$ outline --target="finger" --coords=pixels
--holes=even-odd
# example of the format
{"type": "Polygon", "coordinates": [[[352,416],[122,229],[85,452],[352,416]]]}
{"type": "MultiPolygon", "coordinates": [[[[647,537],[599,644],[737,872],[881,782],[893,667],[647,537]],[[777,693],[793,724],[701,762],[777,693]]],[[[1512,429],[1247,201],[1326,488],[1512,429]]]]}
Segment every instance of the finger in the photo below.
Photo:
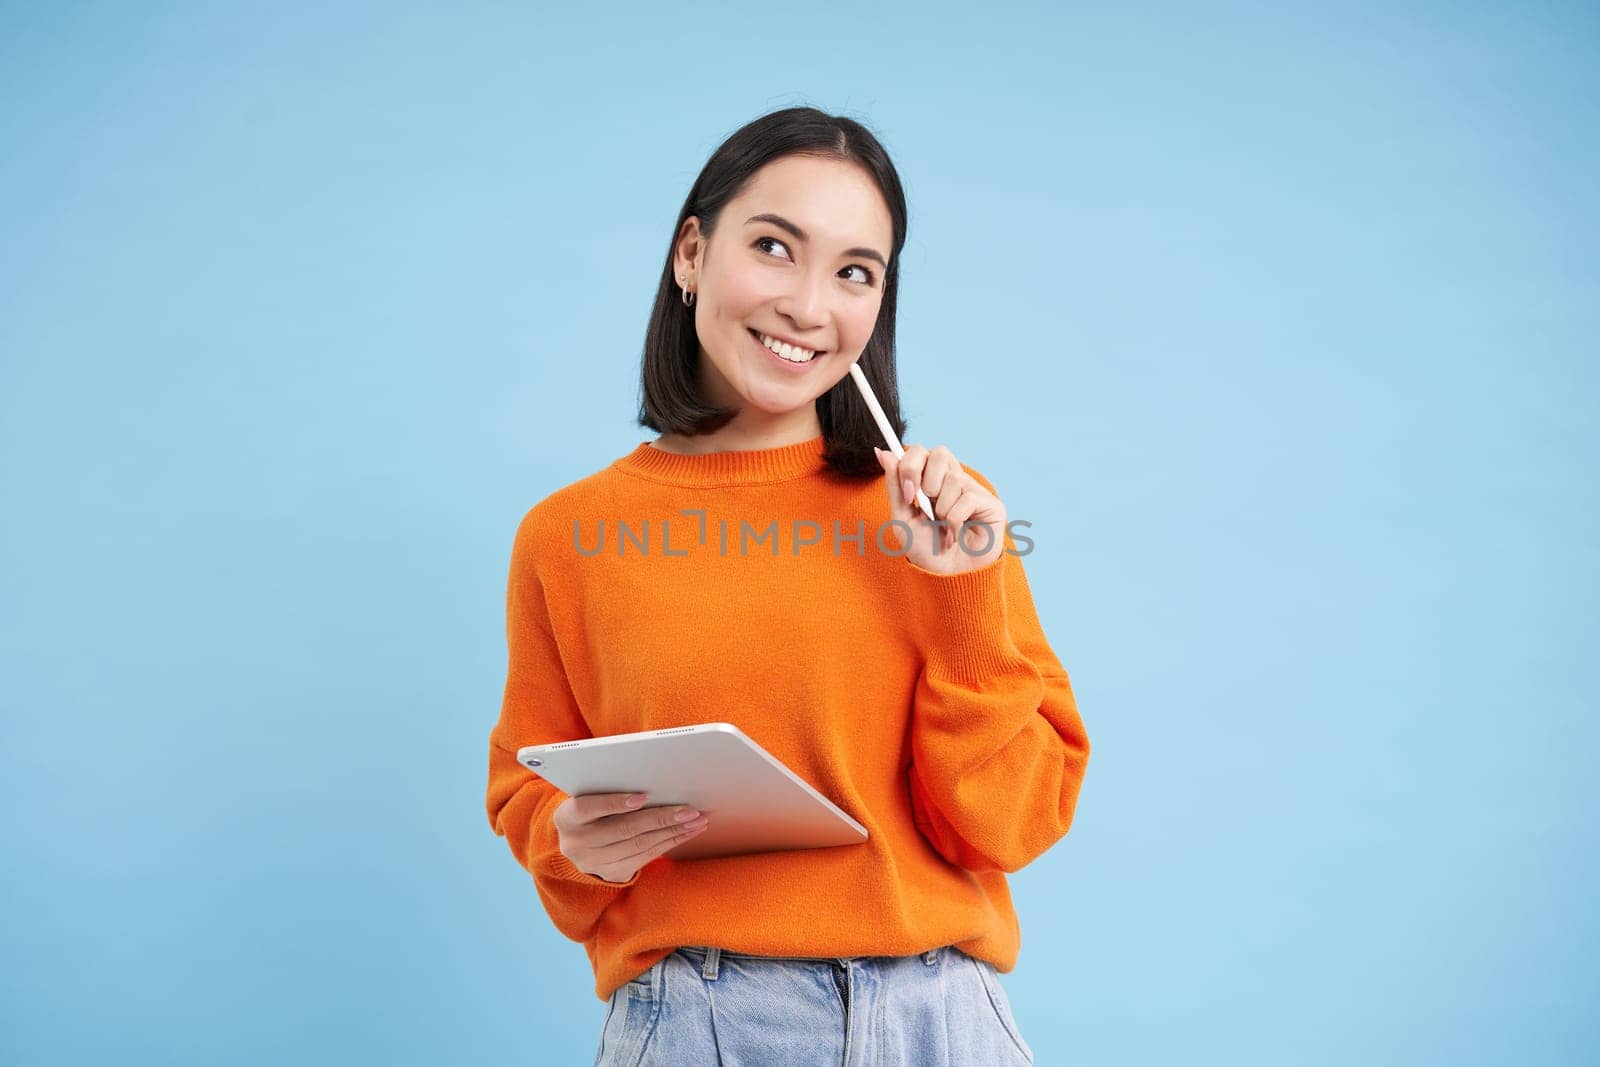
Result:
{"type": "MultiPolygon", "coordinates": [[[[935,520],[947,518],[950,509],[960,498],[962,493],[969,488],[971,480],[960,463],[947,447],[939,445],[930,452],[921,487],[930,500],[935,520]]],[[[947,547],[954,544],[956,533],[952,530],[948,530],[940,536],[947,547]]]]}
{"type": "Polygon", "coordinates": [[[957,543],[965,546],[970,545],[974,548],[991,545],[989,538],[976,524],[964,529],[963,527],[979,508],[981,501],[975,493],[968,492],[963,494],[962,498],[952,510],[949,517],[956,531],[957,543]]]}
{"type": "Polygon", "coordinates": [[[952,523],[954,528],[959,532],[962,524],[968,520],[978,508],[979,501],[974,494],[964,491],[945,517],[952,523]]]}
{"type": "Polygon", "coordinates": [[[682,827],[660,830],[632,839],[634,843],[648,842],[642,851],[632,852],[620,859],[628,860],[641,859],[640,866],[708,828],[709,820],[701,819],[682,827]]]}
{"type": "Polygon", "coordinates": [[[910,518],[911,510],[898,471],[898,462],[891,451],[883,449],[874,449],[884,473],[891,516],[893,519],[906,520],[910,518]]]}
{"type": "Polygon", "coordinates": [[[942,547],[946,550],[953,548],[960,536],[959,521],[952,516],[952,509],[959,507],[964,493],[963,487],[957,486],[943,491],[936,509],[936,516],[946,525],[940,526],[942,547]]]}
{"type": "Polygon", "coordinates": [[[612,815],[638,810],[638,805],[629,805],[628,798],[635,796],[644,796],[648,801],[648,795],[629,792],[605,793],[582,794],[573,797],[571,821],[573,825],[587,824],[612,815]]]}
{"type": "MultiPolygon", "coordinates": [[[[931,501],[939,495],[952,477],[961,473],[961,466],[947,447],[940,445],[930,451],[919,484],[931,501]]],[[[935,516],[942,517],[936,508],[935,516]]]]}
{"type": "Polygon", "coordinates": [[[657,841],[678,838],[683,832],[704,827],[709,820],[703,814],[688,822],[676,822],[669,814],[677,808],[665,807],[668,816],[664,819],[651,814],[650,822],[640,823],[631,818],[612,818],[576,831],[582,846],[599,864],[610,864],[625,861],[637,856],[657,841]]]}
{"type": "Polygon", "coordinates": [[[951,510],[961,498],[967,488],[959,473],[953,471],[947,473],[934,490],[928,491],[928,495],[933,502],[935,518],[947,518],[951,510]]]}
{"type": "Polygon", "coordinates": [[[642,856],[648,859],[670,848],[676,843],[705,829],[709,824],[708,816],[702,816],[687,823],[653,827],[642,832],[623,837],[607,844],[590,846],[602,863],[608,864],[633,860],[642,856]]]}
{"type": "MultiPolygon", "coordinates": [[[[602,880],[615,883],[624,883],[661,853],[648,851],[632,853],[626,856],[608,856],[600,858],[600,853],[591,850],[584,853],[584,859],[580,869],[602,880]]],[[[667,845],[680,843],[686,838],[679,838],[667,845]]]]}
{"type": "Polygon", "coordinates": [[[624,813],[599,821],[589,829],[591,842],[600,845],[626,840],[663,829],[675,830],[687,824],[686,819],[679,817],[693,811],[695,816],[701,816],[700,812],[690,804],[667,804],[641,811],[624,813]]]}
{"type": "Polygon", "coordinates": [[[908,510],[916,507],[915,490],[922,482],[929,455],[929,451],[922,445],[912,445],[906,447],[898,462],[897,471],[902,497],[908,510]]]}

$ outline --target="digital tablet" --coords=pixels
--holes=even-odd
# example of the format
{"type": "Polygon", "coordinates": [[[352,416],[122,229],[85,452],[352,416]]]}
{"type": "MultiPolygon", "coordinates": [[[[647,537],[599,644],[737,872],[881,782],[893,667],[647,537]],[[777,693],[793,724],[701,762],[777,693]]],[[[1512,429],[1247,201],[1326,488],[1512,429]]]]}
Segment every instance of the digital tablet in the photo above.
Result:
{"type": "Polygon", "coordinates": [[[709,817],[707,829],[662,854],[679,860],[862,843],[868,838],[868,830],[732,724],[717,722],[522,747],[517,750],[518,762],[569,795],[621,792],[649,792],[646,807],[689,804],[709,817]]]}

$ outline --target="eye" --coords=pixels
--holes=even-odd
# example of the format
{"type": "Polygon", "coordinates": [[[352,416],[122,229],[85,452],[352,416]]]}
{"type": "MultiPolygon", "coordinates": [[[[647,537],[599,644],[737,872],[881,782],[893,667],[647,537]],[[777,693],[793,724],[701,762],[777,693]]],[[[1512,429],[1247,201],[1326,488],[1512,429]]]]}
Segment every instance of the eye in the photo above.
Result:
{"type": "Polygon", "coordinates": [[[873,285],[874,279],[874,274],[870,269],[858,264],[853,264],[845,269],[859,270],[865,275],[864,284],[868,286],[873,285]]]}
{"type": "Polygon", "coordinates": [[[763,236],[755,241],[755,246],[759,248],[765,243],[770,243],[786,249],[782,242],[775,238],[768,236],[763,236]]]}
{"type": "MultiPolygon", "coordinates": [[[[861,271],[865,278],[859,283],[871,287],[874,283],[875,276],[873,271],[859,264],[852,264],[844,269],[861,271]]],[[[754,241],[754,247],[761,248],[765,251],[763,246],[770,243],[784,249],[787,254],[787,248],[780,239],[769,236],[763,236],[754,241]]],[[[785,258],[789,258],[786,253],[785,258]]]]}

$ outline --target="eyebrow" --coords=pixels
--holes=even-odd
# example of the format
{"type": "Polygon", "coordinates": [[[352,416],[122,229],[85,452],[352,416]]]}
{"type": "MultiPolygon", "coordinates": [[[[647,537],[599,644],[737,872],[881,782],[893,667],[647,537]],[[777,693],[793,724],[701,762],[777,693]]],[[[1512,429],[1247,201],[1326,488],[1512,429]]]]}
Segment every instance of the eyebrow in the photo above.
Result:
{"type": "MultiPolygon", "coordinates": [[[[749,218],[746,224],[765,222],[783,229],[802,242],[809,242],[809,236],[798,225],[779,215],[770,213],[762,213],[749,218]]],[[[872,248],[859,246],[845,250],[843,254],[847,256],[855,256],[875,260],[887,271],[886,258],[872,248]]]]}

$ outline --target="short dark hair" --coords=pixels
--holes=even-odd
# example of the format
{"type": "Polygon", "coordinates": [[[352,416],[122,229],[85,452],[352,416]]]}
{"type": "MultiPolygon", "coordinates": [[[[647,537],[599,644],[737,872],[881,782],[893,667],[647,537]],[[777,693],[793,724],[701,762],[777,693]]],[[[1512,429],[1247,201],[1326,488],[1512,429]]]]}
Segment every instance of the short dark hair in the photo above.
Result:
{"type": "MultiPolygon", "coordinates": [[[[877,137],[857,121],[809,107],[792,107],[762,115],[734,132],[710,157],[689,192],[675,222],[646,335],[641,368],[639,424],[661,433],[692,435],[710,432],[728,423],[738,410],[706,404],[696,389],[699,345],[691,308],[684,305],[673,272],[674,253],[685,219],[697,215],[701,233],[708,240],[726,203],[737,196],[760,168],[784,156],[805,155],[858,164],[874,178],[890,211],[893,242],[883,274],[883,293],[875,327],[858,361],[897,436],[904,442],[907,424],[901,415],[894,356],[898,267],[907,232],[907,203],[895,168],[877,137]]],[[[816,401],[829,468],[849,477],[882,477],[882,470],[871,449],[885,445],[877,423],[848,375],[816,401]]]]}

